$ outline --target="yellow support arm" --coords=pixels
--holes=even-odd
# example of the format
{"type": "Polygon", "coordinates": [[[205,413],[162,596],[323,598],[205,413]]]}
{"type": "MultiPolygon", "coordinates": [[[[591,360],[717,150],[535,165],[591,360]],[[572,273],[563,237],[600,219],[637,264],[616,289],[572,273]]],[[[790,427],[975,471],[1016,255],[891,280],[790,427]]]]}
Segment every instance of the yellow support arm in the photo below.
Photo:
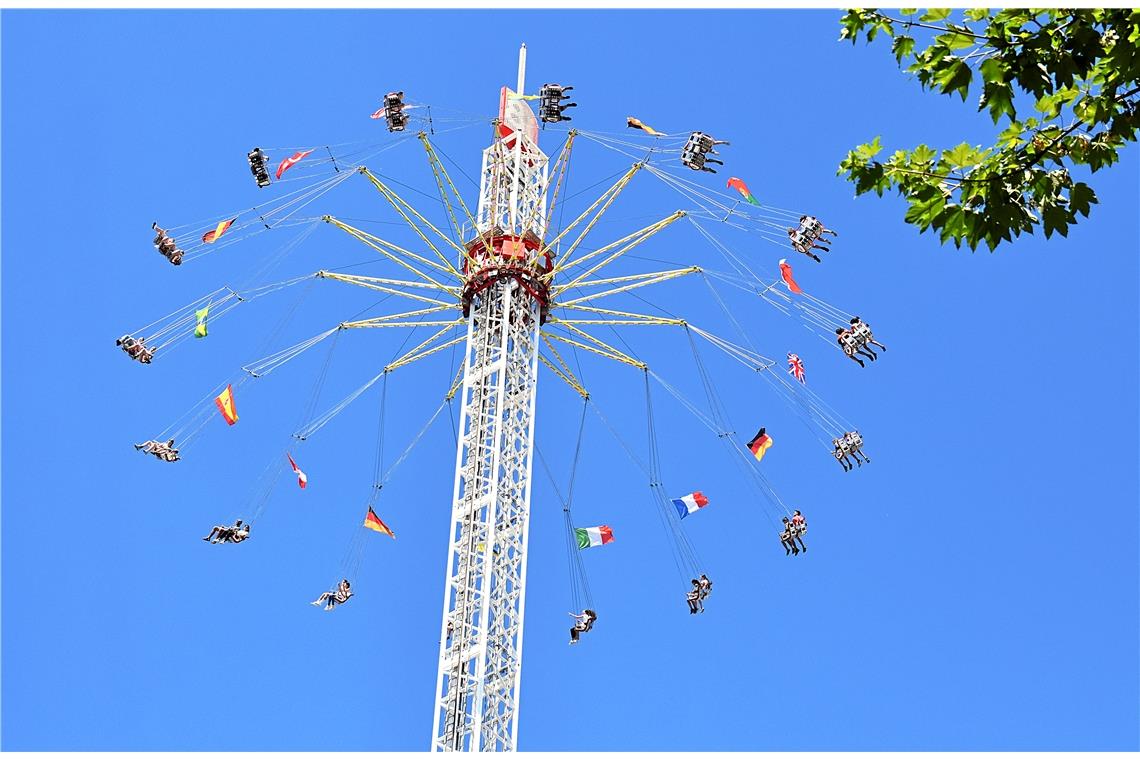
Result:
{"type": "MultiPolygon", "coordinates": [[[[628,281],[629,284],[580,297],[560,304],[566,308],[570,308],[578,304],[670,280],[689,274],[702,272],[699,267],[690,267],[690,268],[615,278],[609,278],[613,281],[628,281]]],[[[586,287],[606,282],[606,279],[579,283],[577,287],[586,287]]],[[[553,294],[558,296],[568,285],[555,288],[553,294]]]]}
{"type": "Polygon", "coordinates": [[[540,353],[538,358],[542,363],[585,399],[589,399],[589,393],[573,378],[565,374],[548,359],[540,353]]]}
{"type": "MultiPolygon", "coordinates": [[[[552,196],[548,206],[544,229],[549,230],[553,218],[554,208],[568,172],[568,166],[574,141],[578,133],[576,130],[570,129],[566,141],[551,173],[558,175],[552,196]]],[[[537,214],[537,205],[535,210],[537,214]]]]}
{"type": "MultiPolygon", "coordinates": [[[[563,291],[567,288],[576,286],[592,274],[599,270],[669,226],[686,215],[686,211],[677,211],[664,219],[624,239],[634,238],[625,245],[569,282],[562,286],[563,291]]],[[[599,255],[615,245],[615,243],[585,255],[577,260],[566,265],[563,269],[577,266],[599,255]]],[[[557,273],[557,268],[549,274],[557,273]]]]}
{"type": "Polygon", "coordinates": [[[410,211],[416,218],[463,255],[467,254],[460,244],[452,240],[439,230],[410,204],[389,188],[365,167],[361,167],[360,172],[366,175],[378,190],[396,210],[410,227],[440,259],[448,270],[457,277],[461,277],[460,273],[423,232],[420,228],[408,215],[405,210],[410,211]]]}
{"type": "MultiPolygon", "coordinates": [[[[371,278],[359,276],[348,276],[331,273],[321,273],[321,277],[344,282],[366,288],[400,296],[417,301],[444,306],[452,306],[448,302],[437,299],[408,292],[387,286],[382,278],[371,278]]],[[[458,299],[458,289],[451,293],[458,299]]],[[[419,287],[434,287],[429,285],[413,285],[419,287]]]]}
{"type": "Polygon", "coordinates": [[[582,238],[597,221],[613,201],[621,192],[637,172],[642,168],[643,164],[637,162],[617,182],[606,191],[577,218],[573,221],[554,238],[544,244],[534,257],[534,261],[551,252],[556,244],[560,242],[563,237],[585,219],[600,205],[605,201],[605,205],[575,242],[572,247],[559,258],[555,268],[567,257],[582,238]]]}
{"type": "Polygon", "coordinates": [[[467,336],[460,336],[452,340],[428,349],[427,347],[435,341],[457,326],[463,324],[465,320],[459,319],[449,323],[425,340],[385,367],[385,372],[390,371],[418,360],[465,340],[467,336]]]}
{"type": "Polygon", "coordinates": [[[370,234],[357,229],[331,216],[325,216],[323,220],[336,226],[424,280],[442,290],[449,293],[448,287],[428,276],[392,252],[393,250],[418,262],[447,272],[448,270],[429,260],[370,234]]]}
{"type": "Polygon", "coordinates": [[[642,369],[646,369],[647,365],[615,349],[572,325],[565,325],[565,328],[585,338],[595,345],[590,345],[553,333],[546,333],[553,339],[622,363],[642,369]]]}

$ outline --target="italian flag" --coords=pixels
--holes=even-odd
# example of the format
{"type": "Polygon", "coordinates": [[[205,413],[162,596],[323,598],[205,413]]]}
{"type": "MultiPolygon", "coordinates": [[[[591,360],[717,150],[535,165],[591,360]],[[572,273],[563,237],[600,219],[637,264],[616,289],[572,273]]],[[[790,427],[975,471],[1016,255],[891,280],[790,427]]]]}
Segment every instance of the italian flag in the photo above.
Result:
{"type": "Polygon", "coordinates": [[[613,542],[614,538],[611,530],[609,526],[603,525],[602,526],[583,528],[576,528],[575,531],[578,548],[583,549],[606,544],[613,542]]]}

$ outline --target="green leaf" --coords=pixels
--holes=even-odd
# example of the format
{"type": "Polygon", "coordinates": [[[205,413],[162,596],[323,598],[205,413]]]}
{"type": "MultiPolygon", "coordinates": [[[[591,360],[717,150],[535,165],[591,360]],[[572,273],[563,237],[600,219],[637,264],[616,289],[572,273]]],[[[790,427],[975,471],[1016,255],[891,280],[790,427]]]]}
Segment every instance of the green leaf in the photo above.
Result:
{"type": "Polygon", "coordinates": [[[1063,207],[1057,206],[1049,206],[1044,209],[1043,214],[1043,220],[1045,235],[1047,239],[1051,237],[1054,231],[1058,232],[1063,236],[1067,236],[1068,226],[1068,215],[1063,207]]]}
{"type": "Polygon", "coordinates": [[[1000,58],[988,58],[981,63],[980,70],[985,83],[1004,81],[1004,75],[1009,68],[1000,58]]]}
{"type": "Polygon", "coordinates": [[[910,206],[904,218],[907,223],[915,224],[923,231],[930,227],[933,219],[942,209],[945,204],[945,197],[939,188],[928,184],[918,193],[910,199],[910,206]]]}
{"type": "Polygon", "coordinates": [[[859,145],[856,149],[856,154],[860,159],[869,160],[879,153],[882,149],[881,142],[881,136],[876,136],[872,142],[859,145]]]}
{"type": "Polygon", "coordinates": [[[973,8],[964,10],[964,15],[967,20],[976,22],[988,17],[989,13],[989,9],[981,8],[973,8]]]}
{"type": "Polygon", "coordinates": [[[952,50],[959,50],[975,46],[976,44],[975,40],[971,36],[955,31],[946,34],[938,35],[936,39],[941,44],[952,50]]]}
{"type": "Polygon", "coordinates": [[[957,91],[964,101],[966,98],[973,73],[969,65],[960,59],[956,59],[935,76],[935,81],[942,85],[941,90],[944,94],[957,91]]]}
{"type": "Polygon", "coordinates": [[[917,9],[913,8],[904,8],[900,10],[901,15],[906,16],[912,16],[917,13],[917,9]]]}
{"type": "Polygon", "coordinates": [[[921,144],[914,149],[911,154],[911,160],[916,164],[923,165],[931,163],[936,157],[937,153],[925,144],[921,144]]]}
{"type": "Polygon", "coordinates": [[[1012,91],[1009,85],[1004,83],[990,82],[985,84],[983,93],[979,107],[979,111],[987,106],[994,123],[998,122],[1003,115],[1007,115],[1012,120],[1017,116],[1012,100],[1012,91]]]}
{"type": "Polygon", "coordinates": [[[943,160],[947,162],[951,168],[960,168],[975,165],[979,159],[980,153],[967,143],[963,142],[952,149],[944,151],[942,155],[943,160]]]}
{"type": "Polygon", "coordinates": [[[1088,217],[1091,210],[1091,204],[1100,203],[1091,187],[1079,182],[1074,184],[1070,192],[1070,206],[1075,213],[1079,213],[1083,216],[1088,217]]]}
{"type": "Polygon", "coordinates": [[[892,51],[895,55],[897,61],[901,64],[903,58],[912,55],[915,46],[915,42],[914,38],[904,35],[895,36],[892,46],[892,51]]]}
{"type": "Polygon", "coordinates": [[[920,17],[920,22],[933,22],[942,20],[950,16],[952,9],[946,8],[944,9],[929,9],[925,14],[920,17]]]}

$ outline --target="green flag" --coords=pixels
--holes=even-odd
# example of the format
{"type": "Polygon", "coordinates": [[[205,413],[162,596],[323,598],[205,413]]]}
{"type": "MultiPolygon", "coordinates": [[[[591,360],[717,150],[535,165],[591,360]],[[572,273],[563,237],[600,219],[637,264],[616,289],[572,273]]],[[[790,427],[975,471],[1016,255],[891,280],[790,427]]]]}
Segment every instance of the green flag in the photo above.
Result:
{"type": "Polygon", "coordinates": [[[196,311],[195,315],[197,319],[197,324],[194,331],[194,336],[197,338],[202,338],[207,336],[207,316],[209,309],[209,304],[204,308],[196,311]]]}

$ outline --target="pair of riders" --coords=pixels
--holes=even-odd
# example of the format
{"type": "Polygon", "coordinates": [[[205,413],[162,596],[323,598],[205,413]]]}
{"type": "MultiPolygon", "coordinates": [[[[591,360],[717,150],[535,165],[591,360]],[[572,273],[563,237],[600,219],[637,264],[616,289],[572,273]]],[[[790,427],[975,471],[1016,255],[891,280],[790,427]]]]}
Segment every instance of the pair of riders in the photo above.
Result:
{"type": "Polygon", "coordinates": [[[249,537],[250,529],[250,525],[239,519],[231,526],[224,526],[218,525],[214,526],[210,533],[202,539],[211,543],[240,543],[249,537]]]}
{"type": "Polygon", "coordinates": [[[877,354],[867,346],[868,342],[877,346],[885,352],[886,346],[874,340],[870,327],[857,316],[853,316],[850,321],[851,328],[836,327],[837,342],[847,356],[865,368],[865,364],[856,354],[868,357],[873,361],[877,359],[877,354]]]}
{"type": "Polygon", "coordinates": [[[137,360],[141,363],[148,364],[152,361],[155,349],[145,346],[145,338],[141,337],[136,339],[129,335],[125,335],[116,340],[116,345],[121,347],[131,358],[137,360]]]}
{"type": "Polygon", "coordinates": [[[406,128],[409,119],[404,111],[405,105],[403,102],[403,91],[389,92],[384,99],[384,116],[387,126],[389,132],[402,131],[406,128]]]}
{"type": "Polygon", "coordinates": [[[693,132],[683,148],[681,156],[681,163],[692,170],[716,173],[714,169],[707,167],[706,162],[723,166],[723,161],[708,156],[718,154],[714,146],[723,144],[728,145],[729,141],[717,140],[704,132],[693,132]]]}
{"type": "Polygon", "coordinates": [[[153,222],[151,227],[156,233],[153,243],[159,251],[174,265],[181,265],[184,253],[181,249],[177,248],[174,238],[168,235],[166,231],[158,226],[157,222],[153,222]]]}
{"type": "Polygon", "coordinates": [[[812,258],[818,263],[822,260],[810,249],[817,248],[828,253],[830,249],[818,243],[826,243],[830,245],[833,241],[823,238],[824,234],[838,235],[836,231],[827,229],[817,218],[807,215],[801,215],[799,228],[786,228],[793,249],[812,258]]]}
{"type": "Polygon", "coordinates": [[[870,462],[869,457],[861,451],[863,440],[857,430],[844,433],[842,437],[833,439],[833,454],[847,472],[854,468],[848,458],[849,456],[854,458],[856,463],[861,467],[863,461],[870,462]]]}
{"type": "Polygon", "coordinates": [[[807,529],[806,520],[799,510],[795,510],[792,518],[782,517],[783,529],[780,535],[780,540],[786,551],[786,555],[790,554],[798,555],[802,549],[806,553],[807,549],[802,539],[807,529]],[[795,546],[797,540],[800,547],[795,546]]]}
{"type": "Polygon", "coordinates": [[[350,582],[346,579],[342,579],[337,585],[335,590],[323,592],[316,600],[310,603],[316,606],[325,605],[325,611],[331,610],[338,604],[345,604],[353,595],[350,582]]]}
{"type": "Polygon", "coordinates": [[[149,440],[141,444],[134,444],[135,449],[154,455],[164,461],[171,462],[180,461],[179,452],[174,446],[174,440],[173,438],[165,443],[153,440],[149,440]]]}
{"type": "Polygon", "coordinates": [[[692,589],[687,592],[686,598],[689,608],[690,614],[695,614],[704,611],[703,601],[711,592],[712,584],[710,579],[705,574],[701,574],[700,579],[691,579],[692,589]]]}

